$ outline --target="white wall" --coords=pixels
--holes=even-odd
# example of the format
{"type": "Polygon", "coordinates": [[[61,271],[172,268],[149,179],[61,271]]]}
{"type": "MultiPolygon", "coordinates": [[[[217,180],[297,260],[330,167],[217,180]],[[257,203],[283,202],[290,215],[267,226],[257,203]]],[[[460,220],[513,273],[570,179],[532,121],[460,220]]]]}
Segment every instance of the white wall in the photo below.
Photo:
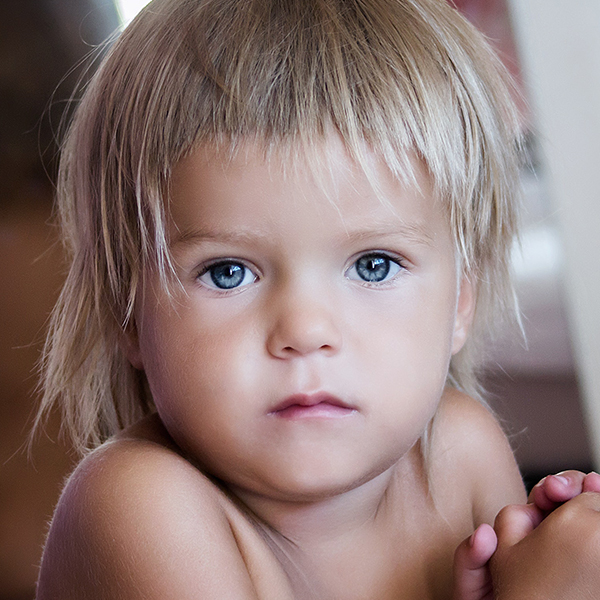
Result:
{"type": "Polygon", "coordinates": [[[564,247],[564,291],[573,340],[573,346],[590,434],[595,466],[600,467],[600,0],[510,0],[513,22],[523,64],[525,81],[532,107],[534,126],[542,144],[544,164],[541,171],[544,182],[555,208],[555,214],[564,247]]]}

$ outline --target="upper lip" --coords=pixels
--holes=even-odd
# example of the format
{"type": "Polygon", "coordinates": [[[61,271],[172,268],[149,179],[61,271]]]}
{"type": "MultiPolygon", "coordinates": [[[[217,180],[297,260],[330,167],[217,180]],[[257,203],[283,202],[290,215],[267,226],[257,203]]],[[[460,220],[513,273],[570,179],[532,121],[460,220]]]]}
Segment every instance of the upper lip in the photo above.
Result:
{"type": "Polygon", "coordinates": [[[354,406],[327,392],[318,392],[314,393],[300,393],[291,395],[276,405],[268,412],[271,414],[281,411],[291,406],[295,405],[308,407],[323,403],[354,410],[354,406]]]}

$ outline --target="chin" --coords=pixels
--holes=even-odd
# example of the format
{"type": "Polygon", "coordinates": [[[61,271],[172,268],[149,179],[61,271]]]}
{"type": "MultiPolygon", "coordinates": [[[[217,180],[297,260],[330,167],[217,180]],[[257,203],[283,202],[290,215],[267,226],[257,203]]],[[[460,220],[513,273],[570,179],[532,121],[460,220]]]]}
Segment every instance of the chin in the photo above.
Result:
{"type": "Polygon", "coordinates": [[[313,502],[325,500],[347,493],[360,487],[381,475],[386,469],[385,467],[369,473],[341,473],[339,469],[335,470],[305,471],[297,472],[293,475],[288,471],[287,476],[270,483],[269,490],[265,492],[274,499],[298,502],[313,502]]]}

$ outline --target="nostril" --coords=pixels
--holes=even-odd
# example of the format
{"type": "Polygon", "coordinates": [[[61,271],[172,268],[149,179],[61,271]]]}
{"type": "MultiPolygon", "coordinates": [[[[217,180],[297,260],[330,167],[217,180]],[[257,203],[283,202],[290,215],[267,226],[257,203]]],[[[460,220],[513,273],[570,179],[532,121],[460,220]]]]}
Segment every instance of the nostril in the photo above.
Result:
{"type": "MultiPolygon", "coordinates": [[[[282,354],[289,356],[292,355],[300,355],[309,352],[309,350],[289,345],[285,346],[281,350],[282,354]]],[[[318,351],[323,351],[327,353],[333,352],[334,348],[331,344],[323,344],[314,348],[318,351]]]]}

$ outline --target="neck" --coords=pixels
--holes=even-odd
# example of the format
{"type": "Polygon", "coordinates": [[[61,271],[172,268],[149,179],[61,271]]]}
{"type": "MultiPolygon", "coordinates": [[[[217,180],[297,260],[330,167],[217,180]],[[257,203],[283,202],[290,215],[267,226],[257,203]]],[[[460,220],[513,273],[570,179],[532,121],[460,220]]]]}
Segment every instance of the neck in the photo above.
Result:
{"type": "Polygon", "coordinates": [[[378,476],[349,490],[326,497],[304,501],[282,500],[257,494],[237,488],[230,489],[259,523],[265,525],[272,535],[285,541],[299,550],[313,555],[321,548],[326,552],[349,547],[349,543],[354,539],[377,532],[380,524],[386,527],[390,519],[399,516],[388,514],[391,506],[396,511],[405,486],[393,485],[398,481],[406,482],[410,488],[415,469],[419,470],[421,458],[417,443],[403,458],[378,476]]]}
{"type": "Polygon", "coordinates": [[[356,488],[331,496],[310,500],[300,501],[280,500],[257,495],[244,490],[232,489],[233,493],[249,508],[252,513],[277,536],[286,540],[298,548],[313,551],[321,545],[329,546],[338,543],[346,544],[348,537],[364,531],[374,526],[381,509],[385,506],[385,502],[393,472],[391,468],[383,473],[356,488]]]}

